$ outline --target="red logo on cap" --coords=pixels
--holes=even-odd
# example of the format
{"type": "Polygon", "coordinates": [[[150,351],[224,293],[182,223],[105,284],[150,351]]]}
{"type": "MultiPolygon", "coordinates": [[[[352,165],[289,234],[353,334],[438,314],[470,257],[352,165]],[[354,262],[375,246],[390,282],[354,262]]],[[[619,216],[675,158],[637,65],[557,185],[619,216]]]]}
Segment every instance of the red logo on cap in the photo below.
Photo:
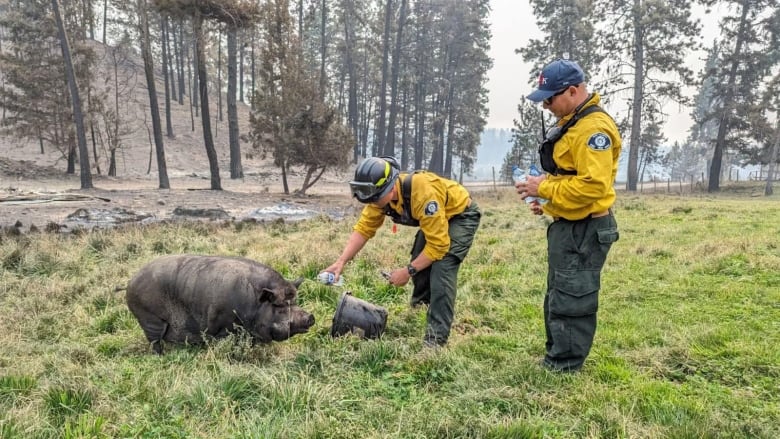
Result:
{"type": "Polygon", "coordinates": [[[546,84],[547,80],[548,79],[544,77],[542,73],[540,73],[538,81],[538,85],[541,86],[545,84],[546,84]]]}

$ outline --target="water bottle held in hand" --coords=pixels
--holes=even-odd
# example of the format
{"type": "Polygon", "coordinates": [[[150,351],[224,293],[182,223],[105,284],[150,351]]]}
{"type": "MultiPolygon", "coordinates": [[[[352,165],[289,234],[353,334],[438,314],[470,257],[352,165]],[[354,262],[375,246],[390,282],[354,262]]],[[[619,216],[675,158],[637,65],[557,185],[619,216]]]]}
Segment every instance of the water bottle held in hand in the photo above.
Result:
{"type": "Polygon", "coordinates": [[[317,278],[322,284],[336,286],[342,286],[344,283],[344,277],[340,275],[338,281],[335,280],[335,274],[328,272],[320,272],[317,278]]]}
{"type": "Polygon", "coordinates": [[[525,182],[526,180],[526,176],[525,171],[517,166],[518,165],[513,165],[512,168],[512,178],[515,184],[516,183],[521,182],[525,182]]]}
{"type": "MultiPolygon", "coordinates": [[[[526,172],[522,169],[515,165],[514,164],[513,169],[512,178],[515,183],[521,182],[525,182],[527,178],[526,172]]],[[[525,203],[530,204],[536,202],[540,204],[547,202],[547,200],[531,196],[525,197],[525,203]]],[[[528,175],[535,176],[541,175],[535,165],[531,165],[529,169],[528,175]]]]}
{"type": "MultiPolygon", "coordinates": [[[[529,171],[528,174],[532,176],[541,176],[542,174],[536,166],[537,165],[533,164],[529,167],[529,171]]],[[[539,204],[543,204],[547,203],[548,200],[544,198],[538,197],[533,197],[539,204]]]]}

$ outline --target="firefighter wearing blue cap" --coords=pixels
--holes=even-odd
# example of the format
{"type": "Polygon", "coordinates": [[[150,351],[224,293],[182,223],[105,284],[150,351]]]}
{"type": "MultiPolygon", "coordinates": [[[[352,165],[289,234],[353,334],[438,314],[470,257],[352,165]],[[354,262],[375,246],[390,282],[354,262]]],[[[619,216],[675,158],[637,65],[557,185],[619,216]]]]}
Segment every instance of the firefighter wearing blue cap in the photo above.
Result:
{"type": "Polygon", "coordinates": [[[542,102],[544,108],[556,116],[558,122],[547,133],[540,147],[540,161],[547,174],[537,177],[531,176],[514,186],[523,199],[533,196],[550,200],[543,205],[530,203],[532,213],[550,215],[554,220],[548,227],[548,263],[547,290],[544,301],[544,317],[546,333],[546,354],[541,364],[550,370],[571,372],[580,370],[590,351],[596,329],[601,273],[610,246],[620,238],[616,221],[611,210],[616,198],[614,187],[621,147],[621,138],[614,120],[600,108],[600,94],[588,92],[583,71],[575,61],[559,59],[546,65],[539,76],[537,88],[527,98],[534,102],[542,102]]]}
{"type": "Polygon", "coordinates": [[[404,286],[411,279],[414,285],[411,301],[412,306],[428,304],[426,332],[423,341],[425,347],[438,347],[447,343],[454,316],[457,276],[461,263],[468,253],[479,225],[481,213],[465,188],[456,182],[426,171],[402,172],[394,157],[370,157],[361,162],[356,169],[354,179],[349,183],[353,196],[361,203],[365,205],[342,253],[337,260],[325,270],[339,276],[347,262],[353,259],[389,216],[396,223],[408,226],[419,227],[411,253],[411,261],[408,266],[390,271],[387,281],[396,286],[404,286]]]}

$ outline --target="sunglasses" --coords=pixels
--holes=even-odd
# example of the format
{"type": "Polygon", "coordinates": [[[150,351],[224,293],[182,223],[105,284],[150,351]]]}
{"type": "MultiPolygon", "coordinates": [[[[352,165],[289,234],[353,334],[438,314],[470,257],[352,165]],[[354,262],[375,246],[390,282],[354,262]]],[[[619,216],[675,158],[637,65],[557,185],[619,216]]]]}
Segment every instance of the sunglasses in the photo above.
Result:
{"type": "Polygon", "coordinates": [[[563,89],[555,93],[555,94],[548,98],[543,100],[543,103],[547,105],[552,105],[553,99],[557,96],[561,95],[569,89],[569,87],[567,87],[563,89]]]}

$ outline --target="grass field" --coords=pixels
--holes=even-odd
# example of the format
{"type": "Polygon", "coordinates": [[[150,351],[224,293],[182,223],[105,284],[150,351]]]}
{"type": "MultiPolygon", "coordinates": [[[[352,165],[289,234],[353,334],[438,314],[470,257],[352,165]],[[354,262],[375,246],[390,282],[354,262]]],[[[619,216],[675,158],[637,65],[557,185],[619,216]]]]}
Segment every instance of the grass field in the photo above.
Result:
{"type": "Polygon", "coordinates": [[[345,271],[345,288],[328,287],[308,280],[299,289],[299,303],[318,319],[312,331],[280,343],[254,346],[238,335],[200,347],[169,347],[163,357],[153,355],[121,292],[114,292],[142,265],[160,255],[186,253],[245,256],[270,264],[288,278],[303,276],[311,279],[337,257],[351,229],[351,220],[336,223],[325,218],[294,224],[173,224],[62,236],[43,234],[1,238],[0,257],[0,438],[120,437],[167,438],[566,438],[578,437],[687,438],[780,437],[780,205],[778,197],[755,197],[735,192],[713,196],[621,195],[615,209],[622,238],[612,248],[603,274],[598,329],[593,351],[580,374],[556,375],[537,366],[544,351],[542,305],[546,274],[545,221],[529,214],[508,188],[476,194],[484,218],[471,252],[461,269],[455,323],[447,349],[422,349],[426,311],[407,307],[411,287],[387,287],[378,270],[406,265],[414,231],[403,227],[394,235],[387,224],[345,271]],[[375,342],[351,337],[333,339],[328,335],[339,294],[345,289],[390,311],[385,337],[375,342]]]}

